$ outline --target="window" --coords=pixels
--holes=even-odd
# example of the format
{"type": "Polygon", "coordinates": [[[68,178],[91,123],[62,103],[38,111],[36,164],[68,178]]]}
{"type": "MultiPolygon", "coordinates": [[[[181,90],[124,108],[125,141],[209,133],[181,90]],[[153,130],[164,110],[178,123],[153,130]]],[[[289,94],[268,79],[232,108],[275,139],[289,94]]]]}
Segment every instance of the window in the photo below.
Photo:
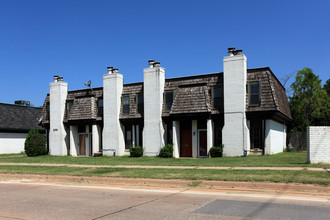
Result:
{"type": "Polygon", "coordinates": [[[144,110],[144,101],[143,94],[142,92],[138,94],[137,97],[137,112],[141,114],[143,114],[144,110]]]}
{"type": "Polygon", "coordinates": [[[48,101],[46,104],[46,119],[50,120],[50,104],[48,101]]]}
{"type": "Polygon", "coordinates": [[[103,99],[101,98],[102,99],[98,99],[98,116],[103,116],[103,99]]]}
{"type": "Polygon", "coordinates": [[[249,82],[248,86],[249,98],[249,105],[253,106],[257,106],[260,105],[261,89],[261,82],[257,81],[253,82],[249,82]]]}
{"type": "Polygon", "coordinates": [[[128,95],[124,95],[123,98],[123,113],[124,113],[128,114],[130,111],[130,96],[128,95]]]}
{"type": "Polygon", "coordinates": [[[165,103],[165,111],[170,111],[173,103],[173,93],[175,92],[171,91],[165,91],[164,95],[165,103]]]}
{"type": "Polygon", "coordinates": [[[66,115],[68,116],[69,113],[71,109],[73,104],[73,100],[69,100],[68,102],[67,100],[66,107],[66,115]]]}
{"type": "Polygon", "coordinates": [[[125,126],[125,149],[129,149],[131,147],[132,143],[132,131],[131,126],[125,126]]]}
{"type": "Polygon", "coordinates": [[[222,101],[223,94],[222,87],[223,86],[217,85],[212,88],[212,104],[213,108],[219,109],[223,106],[222,101]]]}

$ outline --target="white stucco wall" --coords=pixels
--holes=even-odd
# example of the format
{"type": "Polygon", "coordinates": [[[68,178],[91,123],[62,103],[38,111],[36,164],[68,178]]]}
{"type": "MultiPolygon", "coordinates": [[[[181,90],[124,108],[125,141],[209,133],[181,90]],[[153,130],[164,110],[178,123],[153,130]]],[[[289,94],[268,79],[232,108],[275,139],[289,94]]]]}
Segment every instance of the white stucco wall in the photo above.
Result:
{"type": "Polygon", "coordinates": [[[116,73],[108,74],[103,76],[103,102],[104,106],[103,111],[103,118],[104,122],[103,133],[103,155],[113,156],[115,151],[115,156],[120,156],[125,155],[125,150],[124,133],[121,125],[119,120],[121,103],[121,99],[123,87],[123,75],[116,73]]]}
{"type": "Polygon", "coordinates": [[[173,121],[172,123],[173,141],[173,157],[178,158],[179,158],[180,144],[180,121],[173,121]]]}
{"type": "Polygon", "coordinates": [[[311,126],[307,128],[307,138],[308,162],[311,163],[325,163],[330,164],[330,126],[311,126]]]}
{"type": "Polygon", "coordinates": [[[0,133],[0,154],[16,153],[20,153],[24,151],[24,145],[27,134],[28,133],[0,133]]]}
{"type": "Polygon", "coordinates": [[[286,146],[286,125],[284,124],[279,123],[273,120],[266,120],[265,125],[265,154],[274,154],[278,153],[283,152],[286,146]]]}
{"type": "Polygon", "coordinates": [[[144,122],[143,139],[144,155],[149,156],[154,156],[158,155],[161,148],[165,145],[164,136],[164,129],[161,114],[162,116],[163,97],[165,81],[165,69],[161,67],[152,67],[144,69],[144,122]]]}
{"type": "Polygon", "coordinates": [[[70,126],[70,155],[73,156],[77,156],[79,151],[79,141],[78,130],[78,126],[70,126]]]}
{"type": "Polygon", "coordinates": [[[240,55],[224,57],[224,125],[222,133],[223,143],[224,145],[223,156],[240,156],[244,155],[244,150],[247,150],[248,142],[248,134],[249,134],[245,116],[246,100],[246,89],[247,67],[247,58],[242,54],[240,55]]]}
{"type": "Polygon", "coordinates": [[[56,82],[50,83],[50,119],[49,142],[49,153],[52,155],[67,155],[68,151],[66,142],[68,138],[67,136],[67,132],[64,126],[63,121],[65,110],[66,101],[68,88],[68,84],[66,82],[58,81],[56,82]]]}
{"type": "Polygon", "coordinates": [[[92,139],[93,145],[92,143],[93,149],[92,155],[95,155],[93,154],[99,152],[100,146],[100,135],[101,129],[99,125],[94,124],[93,126],[92,124],[92,135],[93,135],[92,139]]]}

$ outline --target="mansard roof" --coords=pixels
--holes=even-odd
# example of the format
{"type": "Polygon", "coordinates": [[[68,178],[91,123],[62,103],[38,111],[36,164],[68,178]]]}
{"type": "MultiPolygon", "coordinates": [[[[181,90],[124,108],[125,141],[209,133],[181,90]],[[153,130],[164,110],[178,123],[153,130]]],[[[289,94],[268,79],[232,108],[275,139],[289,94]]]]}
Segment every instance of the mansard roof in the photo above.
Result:
{"type": "Polygon", "coordinates": [[[248,94],[246,101],[247,112],[271,111],[277,111],[283,114],[288,119],[292,118],[291,114],[290,107],[286,94],[285,89],[273,73],[268,66],[264,68],[252,69],[248,69],[247,81],[260,81],[262,90],[261,95],[261,102],[259,106],[248,106],[248,94]]]}
{"type": "MultiPolygon", "coordinates": [[[[165,117],[183,114],[193,114],[197,113],[208,114],[220,114],[224,109],[216,109],[212,108],[212,100],[211,88],[216,85],[223,87],[223,72],[215,73],[182,77],[165,79],[165,90],[173,90],[175,94],[173,100],[171,111],[167,112],[163,110],[162,116],[165,117]]],[[[247,81],[261,81],[262,86],[261,101],[259,106],[248,106],[248,93],[246,99],[246,109],[247,113],[267,112],[276,112],[284,116],[287,120],[291,120],[290,108],[284,88],[272,72],[267,66],[263,68],[247,69],[247,81]]],[[[70,113],[64,117],[64,121],[85,120],[102,120],[102,118],[97,117],[98,109],[97,101],[103,97],[103,87],[98,88],[70,91],[68,91],[67,100],[72,100],[73,104],[70,113]]],[[[123,95],[129,95],[130,99],[130,112],[127,114],[121,114],[119,119],[134,119],[144,117],[137,110],[137,98],[138,94],[143,92],[143,82],[123,84],[123,95]]],[[[49,123],[46,116],[47,114],[46,109],[49,102],[49,95],[47,95],[43,108],[43,123],[49,123]]]]}
{"type": "Polygon", "coordinates": [[[0,131],[9,132],[27,132],[31,129],[40,129],[42,128],[38,125],[41,115],[41,111],[42,109],[37,107],[23,106],[11,104],[0,103],[0,131]]]}

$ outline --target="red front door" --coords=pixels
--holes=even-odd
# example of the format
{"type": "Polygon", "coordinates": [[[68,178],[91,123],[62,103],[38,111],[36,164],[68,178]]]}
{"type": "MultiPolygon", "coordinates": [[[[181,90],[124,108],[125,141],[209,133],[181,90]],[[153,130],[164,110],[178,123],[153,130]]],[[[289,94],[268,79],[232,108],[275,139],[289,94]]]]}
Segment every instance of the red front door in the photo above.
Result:
{"type": "Polygon", "coordinates": [[[180,157],[192,157],[192,130],[191,132],[192,122],[190,121],[181,121],[180,124],[180,157]]]}

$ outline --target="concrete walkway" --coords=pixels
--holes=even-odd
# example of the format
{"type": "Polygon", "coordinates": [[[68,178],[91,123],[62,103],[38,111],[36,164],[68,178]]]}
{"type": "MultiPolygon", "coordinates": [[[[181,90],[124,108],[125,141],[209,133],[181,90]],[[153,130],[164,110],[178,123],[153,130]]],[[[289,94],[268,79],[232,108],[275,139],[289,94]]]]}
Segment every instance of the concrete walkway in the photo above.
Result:
{"type": "Polygon", "coordinates": [[[132,165],[90,165],[68,164],[62,164],[40,163],[0,163],[0,167],[1,165],[12,166],[40,166],[57,167],[61,166],[72,167],[96,168],[141,168],[150,169],[154,168],[163,169],[189,169],[210,170],[286,170],[299,171],[303,170],[314,171],[323,171],[330,172],[330,168],[323,168],[301,167],[209,167],[187,166],[164,166],[132,165]]]}

